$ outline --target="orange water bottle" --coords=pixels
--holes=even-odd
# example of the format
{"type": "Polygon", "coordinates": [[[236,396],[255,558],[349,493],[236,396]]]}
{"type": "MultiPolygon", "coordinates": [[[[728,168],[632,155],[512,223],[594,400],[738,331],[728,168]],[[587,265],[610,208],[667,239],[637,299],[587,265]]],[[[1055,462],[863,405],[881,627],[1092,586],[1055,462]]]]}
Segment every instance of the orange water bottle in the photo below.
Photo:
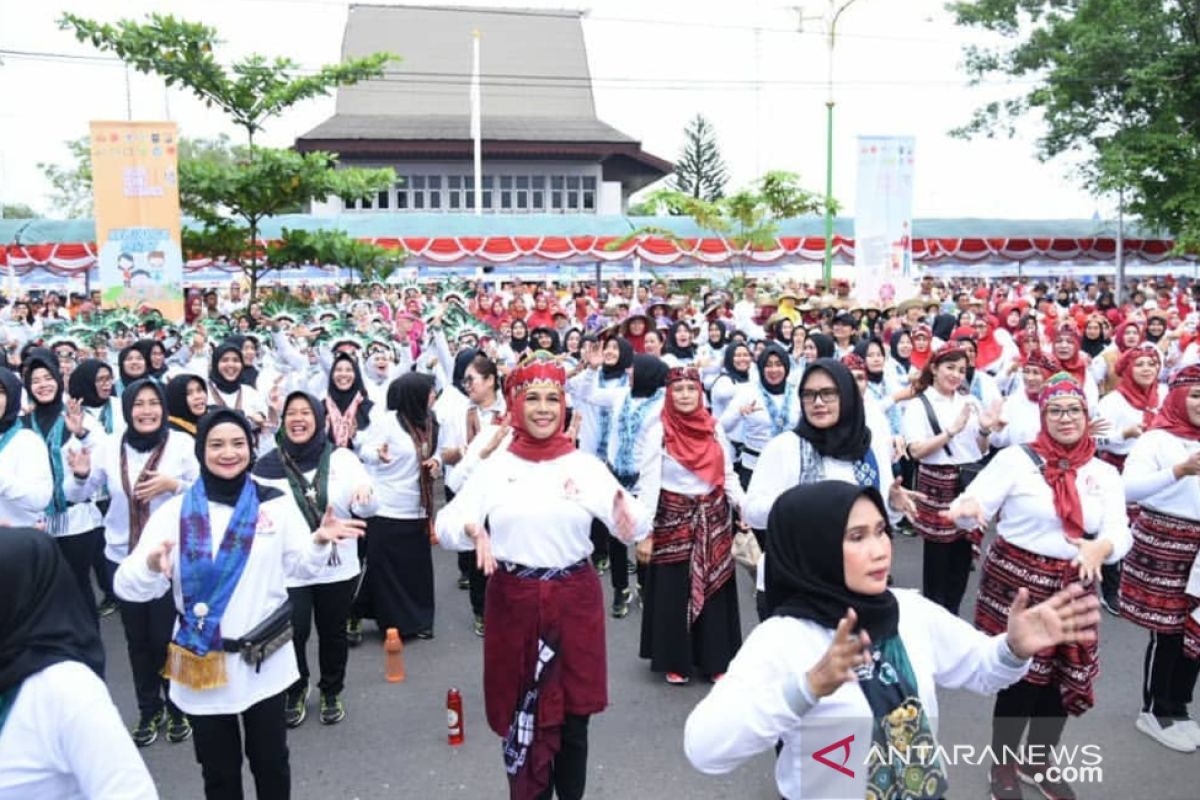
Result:
{"type": "Polygon", "coordinates": [[[447,694],[447,702],[448,743],[453,746],[461,745],[464,741],[465,732],[464,727],[462,699],[460,691],[456,688],[450,688],[447,694]]]}
{"type": "Polygon", "coordinates": [[[403,656],[403,644],[396,628],[388,628],[384,645],[386,657],[386,681],[391,682],[401,682],[405,680],[406,674],[403,656]]]}

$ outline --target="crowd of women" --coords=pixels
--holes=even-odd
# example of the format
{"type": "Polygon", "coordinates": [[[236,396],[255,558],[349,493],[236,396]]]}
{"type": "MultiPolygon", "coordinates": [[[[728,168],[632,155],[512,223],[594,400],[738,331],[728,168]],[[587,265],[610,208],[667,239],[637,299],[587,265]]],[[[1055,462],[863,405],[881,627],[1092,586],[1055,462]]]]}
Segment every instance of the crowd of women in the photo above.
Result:
{"type": "MultiPolygon", "coordinates": [[[[482,650],[487,723],[500,738],[512,798],[584,797],[590,718],[608,705],[603,574],[613,584],[608,616],[619,621],[642,599],[639,654],[666,684],[713,683],[682,735],[696,769],[719,774],[774,746],[779,793],[792,796],[944,797],[946,766],[934,753],[901,767],[877,753],[936,739],[936,685],[994,694],[991,796],[1019,799],[1071,718],[1096,704],[1099,602],[1150,633],[1137,730],[1176,752],[1200,748],[1200,729],[1188,714],[1200,662],[1200,349],[1179,286],[1168,292],[1170,309],[1120,308],[1087,290],[1057,297],[1017,283],[945,295],[924,282],[915,298],[888,310],[785,287],[770,295],[668,297],[665,286],[598,297],[519,285],[435,299],[415,290],[301,312],[249,313],[218,341],[221,319],[184,328],[124,325],[100,342],[51,332],[22,346],[17,371],[0,368],[0,535],[7,607],[0,609],[0,797],[155,796],[136,747],[192,741],[208,798],[241,798],[243,757],[261,799],[290,795],[287,729],[306,722],[313,680],[306,645],[316,627],[318,721],[331,726],[353,716],[343,699],[349,650],[380,630],[423,641],[435,638],[434,547],[455,551],[482,650]],[[131,736],[112,746],[120,721],[104,687],[98,618],[119,609],[139,714],[131,736]],[[862,721],[865,771],[814,773],[810,732],[834,719],[862,721]],[[892,589],[892,535],[921,537],[921,590],[892,589]],[[743,640],[737,565],[753,577],[759,625],[743,640]],[[975,565],[981,573],[972,624],[957,617],[975,565]],[[53,704],[84,709],[95,725],[81,726],[53,704]]],[[[1051,800],[1075,796],[1066,782],[1037,779],[1037,789],[1051,800]]]]}

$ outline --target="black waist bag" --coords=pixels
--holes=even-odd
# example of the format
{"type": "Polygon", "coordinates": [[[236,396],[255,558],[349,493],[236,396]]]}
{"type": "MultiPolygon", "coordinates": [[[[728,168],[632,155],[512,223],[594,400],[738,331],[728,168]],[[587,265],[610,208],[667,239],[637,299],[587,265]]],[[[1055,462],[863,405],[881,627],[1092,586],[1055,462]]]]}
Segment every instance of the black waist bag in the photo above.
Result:
{"type": "Polygon", "coordinates": [[[243,660],[255,667],[256,672],[260,671],[262,662],[275,652],[291,642],[293,638],[292,605],[289,598],[266,618],[243,636],[237,639],[223,639],[223,651],[240,654],[243,660]]]}

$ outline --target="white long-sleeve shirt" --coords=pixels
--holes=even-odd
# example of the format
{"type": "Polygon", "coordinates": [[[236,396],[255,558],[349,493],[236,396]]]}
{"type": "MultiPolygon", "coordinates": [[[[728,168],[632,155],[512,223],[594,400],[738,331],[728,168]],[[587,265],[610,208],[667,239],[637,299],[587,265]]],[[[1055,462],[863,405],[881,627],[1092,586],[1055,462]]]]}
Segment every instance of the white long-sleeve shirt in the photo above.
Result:
{"type": "Polygon", "coordinates": [[[1114,390],[1103,397],[1099,403],[1098,416],[1111,423],[1109,433],[1104,437],[1097,440],[1097,448],[1118,455],[1128,455],[1139,437],[1126,438],[1124,433],[1127,429],[1143,425],[1144,416],[1143,412],[1134,408],[1119,391],[1114,390]]]}
{"type": "Polygon", "coordinates": [[[544,462],[529,462],[506,450],[496,452],[482,463],[452,502],[440,510],[437,519],[437,533],[440,545],[448,550],[472,550],[475,544],[464,532],[468,522],[482,527],[487,519],[493,554],[499,560],[541,568],[566,567],[590,556],[592,549],[590,534],[592,519],[599,519],[615,535],[617,529],[613,511],[617,494],[625,494],[625,503],[635,522],[633,540],[640,540],[649,533],[652,519],[645,507],[622,489],[602,462],[578,450],[544,462]]]}
{"type": "MultiPolygon", "coordinates": [[[[1000,513],[996,533],[1012,544],[1029,552],[1057,559],[1070,560],[1078,556],[1078,547],[1067,541],[1061,521],[1055,511],[1052,490],[1040,472],[1040,468],[1020,446],[1011,446],[999,451],[963,494],[976,499],[989,519],[1000,513]]],[[[1121,478],[1114,466],[1093,458],[1077,470],[1075,483],[1082,506],[1085,533],[1111,542],[1114,548],[1105,563],[1115,563],[1125,556],[1132,545],[1121,478]]],[[[957,520],[958,526],[966,530],[974,525],[970,520],[957,520]]]]}
{"type": "MultiPolygon", "coordinates": [[[[775,776],[780,795],[791,798],[850,798],[866,796],[866,760],[872,746],[873,713],[861,688],[854,682],[845,683],[829,695],[813,702],[804,677],[831,645],[834,631],[811,621],[788,617],[772,617],[751,631],[725,675],[689,715],[684,731],[684,750],[693,767],[709,775],[725,774],[782,739],[783,746],[776,761],[775,776]],[[853,734],[846,764],[853,778],[816,761],[813,754],[853,734]]],[[[981,694],[993,694],[1023,678],[1031,662],[1015,659],[1001,635],[990,637],[912,590],[893,590],[899,606],[899,634],[904,643],[922,703],[936,735],[938,712],[936,687],[963,688],[981,694]]],[[[843,751],[839,749],[826,758],[841,763],[843,751]]]]}
{"type": "MultiPolygon", "coordinates": [[[[401,426],[395,413],[382,412],[375,416],[365,434],[359,453],[375,488],[378,501],[377,515],[394,519],[417,519],[431,516],[434,510],[422,508],[419,479],[422,459],[416,450],[411,436],[401,426]],[[379,448],[386,443],[388,463],[383,463],[378,456],[379,448]]],[[[440,458],[441,442],[432,442],[428,456],[440,458]]]]}
{"type": "MultiPolygon", "coordinates": [[[[37,433],[21,427],[0,453],[0,521],[9,526],[24,527],[34,526],[38,522],[50,500],[53,492],[53,480],[46,446],[37,433]]],[[[13,425],[21,426],[21,420],[16,420],[13,425]]]]}
{"type": "MultiPolygon", "coordinates": [[[[65,494],[70,501],[92,497],[99,489],[105,489],[111,499],[105,519],[105,558],[118,565],[128,555],[129,531],[129,499],[124,490],[121,472],[121,448],[125,449],[130,489],[135,488],[138,479],[149,460],[152,452],[140,452],[126,445],[116,435],[98,439],[92,447],[90,458],[92,468],[86,479],[82,480],[72,474],[65,478],[65,494]]],[[[194,453],[194,440],[190,435],[177,431],[170,431],[156,472],[181,482],[177,494],[187,491],[199,475],[199,466],[194,453]]],[[[149,500],[151,514],[175,494],[161,494],[149,500]]],[[[84,446],[74,439],[65,449],[76,450],[84,446]]]]}
{"type": "Polygon", "coordinates": [[[634,398],[628,386],[614,385],[601,388],[599,384],[599,370],[585,372],[585,379],[577,384],[579,401],[610,409],[608,441],[605,457],[608,464],[616,468],[621,442],[619,427],[621,417],[627,406],[630,414],[636,413],[636,407],[646,404],[638,430],[633,435],[632,465],[638,476],[632,490],[634,495],[641,498],[649,491],[660,456],[662,433],[661,416],[665,397],[634,398]]]}
{"type": "MultiPolygon", "coordinates": [[[[978,445],[980,405],[976,398],[956,392],[947,397],[931,387],[925,390],[924,395],[930,402],[942,432],[946,432],[956,423],[965,406],[972,406],[974,410],[963,429],[946,444],[951,451],[948,455],[945,447],[940,447],[920,459],[921,463],[933,465],[953,465],[979,461],[983,457],[978,445]]],[[[905,404],[902,420],[902,429],[905,440],[911,444],[927,441],[935,437],[924,405],[919,398],[914,398],[905,404]]]]}
{"type": "Polygon", "coordinates": [[[23,681],[0,735],[0,800],[29,800],[33,798],[53,798],[57,800],[83,800],[87,798],[120,798],[124,800],[156,800],[158,794],[150,775],[127,732],[103,681],[90,668],[76,661],[62,661],[40,670],[23,681]]]}
{"type": "MultiPolygon", "coordinates": [[[[331,551],[331,544],[316,544],[302,515],[289,497],[276,497],[260,503],[256,527],[248,558],[221,621],[221,636],[226,639],[239,639],[267,618],[287,600],[287,577],[315,578],[325,570],[331,551]]],[[[182,613],[183,607],[178,539],[183,496],[173,497],[153,513],[134,552],[119,567],[114,577],[114,590],[119,598],[133,602],[148,602],[172,590],[176,609],[182,613]],[[146,557],[165,541],[173,542],[171,576],[150,571],[146,557]]],[[[238,714],[253,705],[288,688],[299,676],[293,647],[281,647],[256,668],[238,654],[224,653],[228,682],[223,686],[198,691],[173,680],[170,685],[170,699],[187,714],[238,714]]],[[[233,515],[233,507],[209,500],[209,511],[214,556],[233,515]]]]}
{"type": "MultiPolygon", "coordinates": [[[[742,442],[747,449],[761,452],[776,435],[770,414],[763,399],[759,383],[753,380],[738,386],[719,420],[726,433],[736,430],[740,424],[742,442]],[[741,414],[741,408],[756,403],[756,409],[746,415],[741,414]]],[[[782,394],[771,396],[773,401],[782,407],[791,400],[783,430],[792,430],[800,419],[801,403],[794,386],[789,381],[782,394]]],[[[748,469],[757,469],[757,462],[760,457],[744,451],[741,458],[741,464],[748,469]]]]}
{"type": "Polygon", "coordinates": [[[1200,449],[1200,442],[1184,439],[1164,430],[1157,429],[1145,432],[1133,446],[1126,461],[1123,473],[1126,500],[1157,512],[1194,521],[1200,521],[1200,476],[1187,476],[1177,479],[1172,468],[1200,449]]]}
{"type": "Polygon", "coordinates": [[[1027,444],[1033,442],[1041,431],[1041,412],[1037,402],[1029,399],[1023,389],[1009,395],[1005,400],[1001,412],[1001,418],[1006,424],[994,432],[990,438],[989,443],[992,447],[1003,448],[1012,445],[1027,444]]]}
{"type": "MultiPolygon", "coordinates": [[[[669,455],[660,439],[658,446],[646,448],[654,453],[647,466],[647,472],[639,483],[642,493],[637,496],[652,516],[656,513],[661,490],[694,497],[702,497],[712,492],[714,486],[682,465],[669,455]]],[[[731,508],[740,510],[744,500],[744,494],[730,456],[730,447],[719,424],[713,433],[724,454],[724,490],[731,508]]]]}

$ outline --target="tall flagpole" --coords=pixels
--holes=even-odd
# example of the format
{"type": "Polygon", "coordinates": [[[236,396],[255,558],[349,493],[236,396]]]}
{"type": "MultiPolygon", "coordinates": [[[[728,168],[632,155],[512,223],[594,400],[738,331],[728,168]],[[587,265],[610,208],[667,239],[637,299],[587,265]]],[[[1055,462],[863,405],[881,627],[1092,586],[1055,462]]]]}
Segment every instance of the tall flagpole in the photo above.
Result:
{"type": "Polygon", "coordinates": [[[483,211],[482,202],[482,158],[481,135],[480,55],[480,31],[476,30],[472,32],[473,66],[470,88],[471,118],[471,134],[473,139],[474,163],[474,203],[476,215],[482,215],[483,211]]]}

